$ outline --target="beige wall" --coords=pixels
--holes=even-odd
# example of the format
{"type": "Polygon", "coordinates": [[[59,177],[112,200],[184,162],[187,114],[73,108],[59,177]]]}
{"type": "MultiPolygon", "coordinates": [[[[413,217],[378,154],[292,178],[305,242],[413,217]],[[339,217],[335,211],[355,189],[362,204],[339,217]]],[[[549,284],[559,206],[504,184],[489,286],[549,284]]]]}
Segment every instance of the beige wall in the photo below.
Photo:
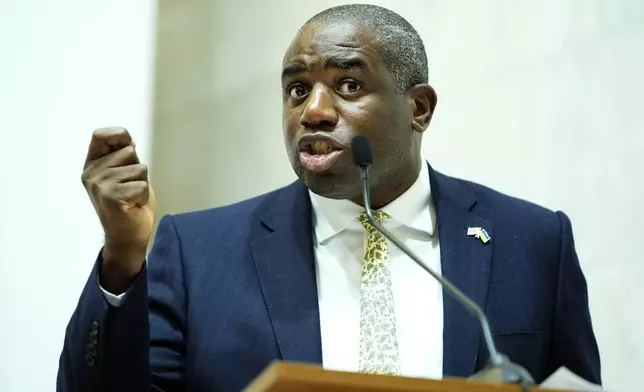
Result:
{"type": "Polygon", "coordinates": [[[262,17],[273,13],[277,6],[267,7],[263,2],[241,1],[234,6],[211,1],[177,1],[161,1],[159,21],[155,124],[152,170],[161,212],[174,212],[227,204],[268,190],[294,179],[287,161],[281,137],[281,96],[279,75],[281,64],[281,54],[289,43],[290,35],[298,26],[300,19],[292,19],[281,35],[277,33],[274,25],[262,32],[262,17]],[[231,31],[231,26],[238,24],[238,28],[231,31]],[[245,10],[243,14],[235,10],[245,10]]]}
{"type": "Polygon", "coordinates": [[[0,133],[2,144],[0,155],[0,392],[56,391],[56,376],[66,328],[103,242],[102,228],[80,179],[92,131],[99,127],[117,125],[127,127],[133,133],[142,161],[149,162],[149,137],[153,81],[156,4],[153,0],[66,0],[61,2],[46,0],[0,0],[0,133]]]}
{"type": "MultiPolygon", "coordinates": [[[[644,90],[644,2],[636,0],[608,1],[593,0],[472,1],[390,1],[373,2],[396,10],[414,24],[427,44],[431,82],[438,92],[439,102],[433,124],[425,137],[424,152],[436,168],[449,174],[464,177],[565,212],[571,216],[583,268],[589,280],[592,310],[603,359],[605,386],[614,391],[636,390],[637,370],[644,369],[644,337],[642,333],[644,301],[644,241],[639,227],[644,220],[641,204],[644,194],[640,164],[644,151],[644,114],[641,97],[644,90]]],[[[279,73],[283,53],[300,24],[315,13],[340,1],[295,2],[282,0],[266,1],[165,1],[160,2],[158,54],[152,171],[162,213],[184,211],[226,204],[276,188],[294,179],[284,152],[281,130],[281,105],[279,73]]]]}

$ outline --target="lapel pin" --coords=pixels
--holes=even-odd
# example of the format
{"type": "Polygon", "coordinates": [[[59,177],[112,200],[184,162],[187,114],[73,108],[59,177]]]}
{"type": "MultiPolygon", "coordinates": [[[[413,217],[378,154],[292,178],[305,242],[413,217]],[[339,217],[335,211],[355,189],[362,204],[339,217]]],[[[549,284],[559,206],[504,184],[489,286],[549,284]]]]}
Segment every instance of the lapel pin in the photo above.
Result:
{"type": "Polygon", "coordinates": [[[488,234],[486,230],[481,228],[481,229],[479,232],[478,238],[481,239],[482,242],[485,243],[489,242],[491,239],[490,235],[488,234]]]}
{"type": "Polygon", "coordinates": [[[488,234],[486,230],[480,227],[468,227],[467,231],[467,235],[469,236],[473,236],[478,239],[480,239],[483,243],[487,243],[491,240],[491,236],[488,234]]]}

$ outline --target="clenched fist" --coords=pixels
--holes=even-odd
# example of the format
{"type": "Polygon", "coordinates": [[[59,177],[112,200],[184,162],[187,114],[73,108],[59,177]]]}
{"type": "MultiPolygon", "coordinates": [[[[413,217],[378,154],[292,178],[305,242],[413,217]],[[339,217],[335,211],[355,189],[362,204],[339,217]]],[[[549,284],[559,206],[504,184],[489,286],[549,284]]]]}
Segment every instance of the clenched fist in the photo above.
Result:
{"type": "Polygon", "coordinates": [[[100,269],[101,285],[110,292],[117,294],[127,289],[144,264],[148,242],[153,230],[155,210],[155,197],[148,180],[147,167],[138,160],[134,144],[129,133],[124,128],[102,128],[93,132],[82,176],[82,180],[100,220],[105,234],[105,244],[102,255],[103,261],[100,269]]]}

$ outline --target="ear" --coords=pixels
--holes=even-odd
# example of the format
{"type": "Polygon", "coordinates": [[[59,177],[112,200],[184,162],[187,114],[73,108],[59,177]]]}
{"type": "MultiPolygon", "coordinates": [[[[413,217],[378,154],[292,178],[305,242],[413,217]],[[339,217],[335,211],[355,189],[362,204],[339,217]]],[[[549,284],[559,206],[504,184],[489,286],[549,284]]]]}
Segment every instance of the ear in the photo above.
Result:
{"type": "Polygon", "coordinates": [[[425,131],[429,125],[437,103],[437,95],[434,89],[429,84],[417,84],[408,89],[407,94],[413,115],[412,128],[415,131],[421,133],[425,131]]]}

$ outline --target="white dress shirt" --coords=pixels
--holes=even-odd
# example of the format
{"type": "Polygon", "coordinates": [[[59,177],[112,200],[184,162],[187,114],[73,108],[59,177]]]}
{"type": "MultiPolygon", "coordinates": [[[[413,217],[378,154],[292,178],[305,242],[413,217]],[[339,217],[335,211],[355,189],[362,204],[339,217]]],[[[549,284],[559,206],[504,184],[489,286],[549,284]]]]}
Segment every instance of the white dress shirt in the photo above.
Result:
{"type": "MultiPolygon", "coordinates": [[[[334,370],[357,371],[359,360],[359,334],[361,263],[364,256],[366,241],[365,228],[354,218],[365,209],[347,200],[337,200],[325,198],[310,192],[313,210],[313,225],[323,361],[324,368],[334,370]]],[[[441,285],[388,240],[391,279],[395,306],[396,329],[402,375],[411,377],[442,378],[443,352],[443,302],[441,285]]],[[[440,273],[441,269],[439,244],[436,226],[436,216],[432,199],[427,165],[423,163],[419,176],[413,185],[403,194],[381,210],[392,216],[382,224],[424,260],[427,266],[440,273]]],[[[114,295],[101,288],[108,302],[113,306],[120,306],[126,294],[114,295]]]]}
{"type": "MultiPolygon", "coordinates": [[[[323,361],[324,368],[336,370],[357,371],[359,362],[359,340],[361,262],[364,256],[366,245],[366,232],[362,225],[354,218],[365,209],[347,200],[337,200],[325,198],[310,192],[314,216],[314,240],[317,275],[323,361]]],[[[401,370],[402,376],[433,378],[442,378],[443,352],[443,306],[441,286],[431,276],[388,240],[390,268],[401,370]]],[[[432,201],[427,165],[423,163],[418,179],[406,192],[381,210],[392,216],[382,224],[425,261],[427,266],[440,273],[441,269],[435,210],[432,201]]]]}

